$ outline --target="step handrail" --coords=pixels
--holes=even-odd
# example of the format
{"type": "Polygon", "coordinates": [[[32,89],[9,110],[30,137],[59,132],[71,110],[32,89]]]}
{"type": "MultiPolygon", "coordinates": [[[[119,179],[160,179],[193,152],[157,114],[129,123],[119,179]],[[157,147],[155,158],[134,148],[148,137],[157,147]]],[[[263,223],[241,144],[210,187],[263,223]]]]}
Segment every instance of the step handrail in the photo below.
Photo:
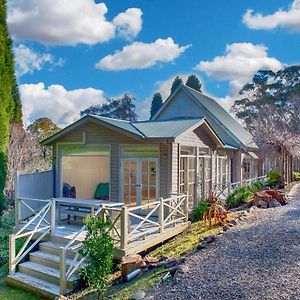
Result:
{"type": "MultiPolygon", "coordinates": [[[[86,229],[86,225],[83,225],[81,228],[68,243],[66,246],[60,248],[60,262],[59,266],[60,272],[60,294],[63,295],[66,293],[67,282],[80,267],[82,266],[86,259],[85,257],[80,257],[79,251],[82,247],[84,243],[80,242],[72,247],[72,245],[76,242],[78,238],[86,229]],[[69,267],[67,269],[66,263],[66,259],[67,251],[70,250],[76,252],[75,256],[72,261],[69,267]]],[[[104,210],[105,206],[106,205],[102,205],[94,214],[93,216],[97,216],[104,210]]]]}
{"type": "Polygon", "coordinates": [[[16,233],[9,236],[9,274],[12,275],[15,273],[17,265],[21,262],[23,258],[31,252],[34,248],[51,230],[51,225],[46,219],[46,217],[49,212],[52,214],[53,205],[50,199],[47,204],[44,206],[36,213],[32,219],[31,219],[20,229],[16,233]],[[24,243],[16,255],[16,240],[24,237],[28,237],[24,243]],[[42,233],[30,246],[29,244],[33,239],[33,238],[36,233],[42,233]],[[33,229],[29,229],[30,225],[32,225],[35,227],[33,229]],[[35,220],[37,223],[35,224],[35,220]]]}

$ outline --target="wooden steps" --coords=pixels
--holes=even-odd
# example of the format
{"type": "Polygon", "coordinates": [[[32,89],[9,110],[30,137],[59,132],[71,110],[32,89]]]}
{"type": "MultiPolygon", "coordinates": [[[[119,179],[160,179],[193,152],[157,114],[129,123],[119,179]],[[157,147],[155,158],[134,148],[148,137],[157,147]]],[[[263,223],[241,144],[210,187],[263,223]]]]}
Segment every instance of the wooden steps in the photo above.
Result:
{"type": "MultiPolygon", "coordinates": [[[[59,252],[60,247],[64,247],[66,244],[54,242],[53,240],[39,243],[39,250],[29,254],[29,261],[19,264],[18,272],[7,277],[7,283],[12,286],[17,287],[41,296],[44,298],[53,299],[59,295],[60,295],[59,281],[60,277],[59,262],[60,261],[59,252]]],[[[77,278],[76,276],[72,276],[67,283],[67,292],[71,291],[77,278]]],[[[66,262],[67,268],[71,263],[75,253],[68,252],[66,262]]]]}

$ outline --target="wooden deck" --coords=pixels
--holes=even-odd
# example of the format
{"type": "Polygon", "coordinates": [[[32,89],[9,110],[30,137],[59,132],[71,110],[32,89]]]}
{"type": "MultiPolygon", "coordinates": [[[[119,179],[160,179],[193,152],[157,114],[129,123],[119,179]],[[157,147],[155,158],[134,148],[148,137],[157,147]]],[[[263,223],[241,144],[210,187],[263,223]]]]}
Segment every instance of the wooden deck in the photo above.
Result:
{"type": "MultiPolygon", "coordinates": [[[[31,199],[20,199],[19,205],[25,205],[27,220],[18,219],[18,225],[10,238],[9,273],[8,284],[39,294],[44,297],[51,298],[65,294],[72,289],[76,275],[85,262],[85,258],[80,256],[80,250],[83,246],[82,242],[86,235],[86,229],[82,222],[77,222],[83,214],[76,212],[77,216],[68,216],[70,210],[59,211],[58,199],[45,200],[31,199]],[[16,254],[16,241],[20,238],[27,238],[23,246],[16,254]]],[[[104,204],[93,202],[86,202],[84,206],[95,205],[90,211],[92,215],[103,218],[110,222],[110,234],[114,241],[116,249],[115,256],[120,258],[128,254],[140,253],[171,238],[187,229],[190,225],[188,218],[188,195],[176,195],[137,207],[127,207],[119,203],[104,204]]],[[[74,204],[78,205],[80,201],[75,200],[74,204]]],[[[60,201],[66,202],[66,198],[60,201]]],[[[72,200],[66,203],[69,205],[72,200]]]]}

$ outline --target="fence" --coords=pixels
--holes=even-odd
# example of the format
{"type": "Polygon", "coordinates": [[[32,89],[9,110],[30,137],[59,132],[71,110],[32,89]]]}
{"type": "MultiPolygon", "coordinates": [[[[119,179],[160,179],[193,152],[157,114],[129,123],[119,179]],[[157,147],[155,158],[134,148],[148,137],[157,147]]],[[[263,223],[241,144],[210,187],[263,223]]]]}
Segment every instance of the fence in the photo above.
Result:
{"type": "MultiPolygon", "coordinates": [[[[94,215],[101,216],[108,219],[110,224],[109,230],[117,248],[126,249],[136,242],[145,240],[155,233],[162,233],[167,229],[171,229],[178,224],[183,224],[188,222],[188,197],[185,193],[184,195],[175,195],[165,199],[161,198],[157,201],[139,206],[127,208],[126,206],[118,207],[101,206],[94,215]],[[142,211],[147,213],[144,216],[139,213],[142,211]]],[[[79,253],[83,246],[82,242],[78,241],[79,236],[85,232],[86,228],[84,225],[65,247],[60,247],[60,293],[65,295],[68,279],[80,269],[85,261],[85,258],[81,257],[79,253]],[[66,264],[67,251],[72,251],[75,255],[69,267],[66,264]]]]}
{"type": "Polygon", "coordinates": [[[38,172],[34,173],[20,174],[17,173],[15,180],[16,182],[15,186],[16,192],[15,202],[16,212],[16,224],[18,224],[22,221],[26,220],[32,216],[38,211],[45,205],[45,201],[54,197],[54,173],[53,169],[48,171],[38,172]]]}
{"type": "Polygon", "coordinates": [[[217,198],[227,198],[227,196],[237,188],[240,187],[250,185],[258,181],[264,182],[266,180],[267,176],[265,175],[263,176],[262,176],[245,180],[237,182],[224,184],[215,184],[214,187],[213,191],[215,192],[217,198]]]}

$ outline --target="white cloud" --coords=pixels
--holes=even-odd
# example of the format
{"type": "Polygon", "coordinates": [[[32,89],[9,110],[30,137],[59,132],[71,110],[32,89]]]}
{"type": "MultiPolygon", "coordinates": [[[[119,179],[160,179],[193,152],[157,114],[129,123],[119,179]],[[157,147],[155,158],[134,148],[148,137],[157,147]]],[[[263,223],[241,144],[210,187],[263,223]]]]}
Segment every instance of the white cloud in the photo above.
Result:
{"type": "Polygon", "coordinates": [[[126,46],[120,51],[115,52],[113,55],[109,55],[103,58],[96,64],[96,68],[104,70],[115,71],[119,70],[136,69],[143,69],[148,68],[155,65],[160,62],[172,62],[184,52],[191,45],[184,46],[180,46],[175,43],[173,39],[169,37],[170,38],[164,39],[159,38],[155,42],[151,43],[135,42],[133,44],[126,46]]]}
{"type": "Polygon", "coordinates": [[[81,43],[92,45],[101,42],[105,42],[115,37],[117,31],[122,36],[127,36],[135,37],[141,29],[141,19],[142,13],[140,9],[132,8],[120,14],[115,17],[115,24],[106,19],[107,7],[104,3],[100,3],[96,4],[94,0],[59,0],[54,2],[53,0],[16,0],[8,2],[8,16],[7,20],[10,32],[15,39],[32,40],[45,44],[53,45],[74,45],[81,43]]]}
{"type": "Polygon", "coordinates": [[[52,67],[55,66],[63,66],[64,60],[60,58],[56,60],[51,54],[47,53],[42,53],[36,52],[32,49],[22,44],[21,44],[14,48],[14,53],[16,68],[16,72],[17,78],[28,73],[32,73],[37,70],[40,70],[47,64],[52,67]]]}
{"type": "Polygon", "coordinates": [[[286,28],[292,31],[300,33],[300,0],[294,0],[292,4],[287,10],[280,9],[273,13],[274,14],[264,15],[260,13],[254,13],[252,9],[247,10],[243,17],[243,23],[248,27],[252,29],[260,29],[269,30],[274,29],[279,27],[286,28]]]}
{"type": "Polygon", "coordinates": [[[136,37],[141,30],[142,28],[142,12],[140,9],[136,8],[129,8],[124,12],[119,14],[113,19],[113,23],[116,29],[116,31],[117,35],[125,39],[130,40],[131,40],[136,37]]]}
{"type": "Polygon", "coordinates": [[[214,57],[212,61],[201,61],[196,67],[196,69],[204,72],[209,76],[218,80],[228,80],[230,84],[233,94],[235,94],[242,88],[244,84],[248,82],[259,69],[269,69],[276,71],[282,68],[282,63],[275,58],[268,56],[267,49],[264,45],[255,45],[251,43],[235,43],[226,46],[226,55],[214,57]]]}
{"type": "Polygon", "coordinates": [[[102,90],[92,88],[88,88],[71,90],[67,90],[61,85],[51,85],[47,88],[42,82],[35,84],[23,84],[19,86],[20,90],[23,107],[24,122],[26,127],[37,118],[44,117],[48,117],[58,124],[63,127],[73,122],[79,118],[80,111],[83,110],[91,105],[100,104],[104,102],[105,98],[102,90]]]}

